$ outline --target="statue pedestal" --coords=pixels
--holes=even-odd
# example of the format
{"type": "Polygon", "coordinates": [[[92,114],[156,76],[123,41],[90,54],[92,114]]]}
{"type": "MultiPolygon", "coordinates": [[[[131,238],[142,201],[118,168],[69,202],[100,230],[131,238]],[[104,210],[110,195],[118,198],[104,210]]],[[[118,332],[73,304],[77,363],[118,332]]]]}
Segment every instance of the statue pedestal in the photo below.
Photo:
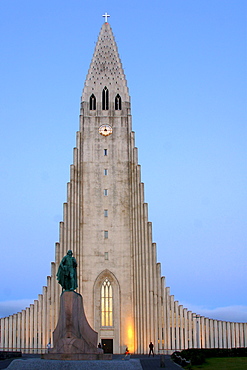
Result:
{"type": "Polygon", "coordinates": [[[60,312],[57,326],[53,333],[53,339],[54,347],[46,354],[42,355],[42,359],[71,360],[88,360],[111,359],[112,355],[104,355],[102,349],[98,349],[97,346],[98,333],[93,330],[89,324],[86,318],[83,306],[83,300],[81,295],[73,291],[66,291],[61,295],[60,302],[60,312]]]}

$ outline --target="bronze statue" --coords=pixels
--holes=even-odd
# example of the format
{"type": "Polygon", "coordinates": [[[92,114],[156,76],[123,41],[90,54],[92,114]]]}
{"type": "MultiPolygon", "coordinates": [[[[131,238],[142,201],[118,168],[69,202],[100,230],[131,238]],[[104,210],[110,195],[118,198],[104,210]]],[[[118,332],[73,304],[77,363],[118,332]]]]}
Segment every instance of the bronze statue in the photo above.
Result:
{"type": "Polygon", "coordinates": [[[60,263],[57,274],[57,279],[59,284],[62,286],[63,290],[70,291],[72,291],[76,289],[78,285],[77,284],[77,273],[76,269],[77,265],[76,259],[71,255],[73,254],[71,250],[69,250],[66,256],[64,256],[60,263]]]}

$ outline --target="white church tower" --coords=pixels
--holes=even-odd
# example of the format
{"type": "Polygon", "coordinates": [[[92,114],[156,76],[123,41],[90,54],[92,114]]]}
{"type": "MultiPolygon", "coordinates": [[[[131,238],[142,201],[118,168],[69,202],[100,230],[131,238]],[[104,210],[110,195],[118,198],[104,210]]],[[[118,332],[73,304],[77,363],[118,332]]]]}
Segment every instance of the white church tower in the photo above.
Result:
{"type": "Polygon", "coordinates": [[[80,131],[78,135],[78,145],[76,151],[76,160],[72,170],[75,176],[70,195],[75,218],[72,222],[71,231],[79,235],[71,235],[67,242],[73,249],[79,264],[79,290],[84,298],[86,315],[94,328],[99,334],[99,338],[105,340],[103,345],[111,346],[112,342],[114,352],[123,352],[125,345],[133,348],[134,334],[134,325],[133,284],[134,272],[133,225],[132,202],[133,140],[131,130],[130,99],[125,77],[112,31],[109,24],[105,22],[102,27],[98,39],[93,57],[86,80],[82,96],[80,122],[80,131]]]}
{"type": "Polygon", "coordinates": [[[85,312],[90,325],[96,330],[106,352],[123,353],[126,347],[133,353],[147,353],[149,341],[154,343],[156,353],[163,352],[170,353],[174,351],[189,348],[230,348],[247,346],[247,324],[226,322],[210,319],[191,312],[179,304],[165,286],[165,278],[161,276],[161,268],[156,257],[156,245],[152,241],[152,227],[148,219],[148,208],[144,200],[144,186],[141,180],[140,168],[132,129],[129,94],[126,80],[112,31],[105,13],[105,20],[100,32],[82,94],[80,114],[80,129],[77,133],[77,140],[68,188],[67,201],[64,205],[64,216],[60,226],[59,243],[56,243],[56,254],[47,283],[37,300],[21,312],[2,319],[0,329],[0,348],[39,353],[44,351],[48,342],[52,340],[52,333],[57,323],[61,288],[56,280],[57,267],[68,249],[72,249],[78,264],[78,292],[83,296],[85,312]]]}

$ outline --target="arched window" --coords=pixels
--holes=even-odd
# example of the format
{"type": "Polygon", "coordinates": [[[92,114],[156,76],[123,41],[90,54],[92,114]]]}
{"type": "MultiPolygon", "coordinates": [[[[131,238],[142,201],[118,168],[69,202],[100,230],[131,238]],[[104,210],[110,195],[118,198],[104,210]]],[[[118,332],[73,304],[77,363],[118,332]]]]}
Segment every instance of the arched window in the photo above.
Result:
{"type": "Polygon", "coordinates": [[[108,87],[104,87],[103,91],[102,92],[102,110],[108,110],[109,108],[109,92],[107,88],[108,87]]]}
{"type": "Polygon", "coordinates": [[[96,110],[96,98],[94,94],[93,93],[90,97],[90,110],[96,110]]]}
{"type": "Polygon", "coordinates": [[[108,326],[106,327],[113,326],[113,302],[112,287],[110,281],[106,277],[101,287],[101,327],[108,326]]]}
{"type": "Polygon", "coordinates": [[[121,110],[122,109],[121,104],[121,98],[119,94],[117,94],[115,98],[115,110],[121,110]]]}

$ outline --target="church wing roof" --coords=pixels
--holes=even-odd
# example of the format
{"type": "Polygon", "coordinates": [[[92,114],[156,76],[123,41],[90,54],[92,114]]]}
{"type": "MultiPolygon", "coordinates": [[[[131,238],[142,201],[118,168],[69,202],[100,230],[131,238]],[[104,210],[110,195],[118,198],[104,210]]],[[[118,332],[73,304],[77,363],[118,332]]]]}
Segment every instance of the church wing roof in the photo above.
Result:
{"type": "Polygon", "coordinates": [[[93,56],[86,79],[82,96],[82,101],[87,101],[90,95],[93,94],[97,95],[102,93],[102,89],[106,86],[114,95],[120,94],[123,101],[128,101],[130,100],[125,76],[119,55],[117,45],[112,30],[109,23],[104,23],[100,31],[93,56]]]}

